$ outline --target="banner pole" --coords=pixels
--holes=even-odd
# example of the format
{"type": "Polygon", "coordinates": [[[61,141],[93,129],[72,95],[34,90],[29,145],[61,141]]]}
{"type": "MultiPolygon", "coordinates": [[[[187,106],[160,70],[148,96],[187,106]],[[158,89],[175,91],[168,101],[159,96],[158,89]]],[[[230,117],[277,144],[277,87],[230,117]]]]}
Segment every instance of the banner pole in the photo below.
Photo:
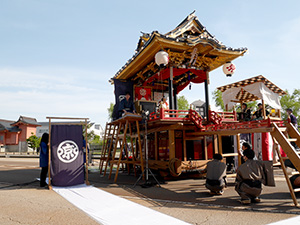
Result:
{"type": "Polygon", "coordinates": [[[49,190],[52,190],[51,181],[51,175],[50,173],[51,169],[50,171],[51,163],[51,118],[49,118],[49,133],[48,148],[48,186],[49,190]]]}
{"type": "Polygon", "coordinates": [[[88,150],[88,149],[87,145],[88,147],[87,132],[87,119],[85,119],[85,141],[86,145],[85,147],[86,157],[85,155],[86,159],[85,167],[86,177],[86,184],[89,185],[90,185],[89,181],[88,180],[88,164],[89,166],[88,159],[88,153],[89,155],[88,150]]]}

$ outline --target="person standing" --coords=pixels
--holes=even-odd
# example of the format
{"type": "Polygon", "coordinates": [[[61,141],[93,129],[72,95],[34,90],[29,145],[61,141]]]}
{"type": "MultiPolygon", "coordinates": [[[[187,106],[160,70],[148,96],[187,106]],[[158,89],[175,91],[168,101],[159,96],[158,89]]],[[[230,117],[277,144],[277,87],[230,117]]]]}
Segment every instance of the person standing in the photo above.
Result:
{"type": "Polygon", "coordinates": [[[286,110],[289,117],[291,121],[291,122],[296,129],[298,129],[297,119],[295,115],[293,115],[293,110],[289,108],[286,110]]]}
{"type": "Polygon", "coordinates": [[[262,189],[262,182],[265,181],[265,176],[263,164],[261,161],[253,160],[253,159],[255,155],[253,150],[247,149],[243,151],[243,159],[246,161],[238,167],[236,177],[236,182],[235,189],[237,192],[241,197],[241,203],[244,204],[257,203],[261,201],[259,197],[261,193],[262,189]]]}
{"type": "Polygon", "coordinates": [[[90,156],[89,152],[90,154],[89,143],[87,143],[83,135],[83,148],[82,146],[83,151],[84,155],[83,153],[84,161],[84,165],[86,162],[86,154],[88,154],[87,157],[88,155],[88,163],[92,162],[90,160],[90,156]],[[87,153],[86,152],[87,149],[87,153]]]}
{"type": "Polygon", "coordinates": [[[206,181],[206,185],[205,183],[206,188],[210,190],[210,194],[213,195],[222,195],[224,191],[224,189],[226,185],[226,179],[225,181],[226,175],[226,164],[221,161],[223,158],[221,154],[214,154],[213,156],[213,160],[207,163],[206,172],[207,172],[206,181]]]}
{"type": "Polygon", "coordinates": [[[40,187],[44,187],[47,185],[46,180],[47,175],[48,171],[48,164],[49,156],[48,147],[49,139],[49,135],[48,133],[44,133],[42,136],[40,144],[40,165],[41,169],[40,178],[40,187]]]}

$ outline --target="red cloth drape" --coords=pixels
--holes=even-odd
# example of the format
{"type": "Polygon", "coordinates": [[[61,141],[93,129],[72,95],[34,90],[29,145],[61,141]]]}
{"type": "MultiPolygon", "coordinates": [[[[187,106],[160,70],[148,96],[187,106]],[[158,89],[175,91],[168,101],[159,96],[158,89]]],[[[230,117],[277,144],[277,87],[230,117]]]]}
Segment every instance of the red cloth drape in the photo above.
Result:
{"type": "MultiPolygon", "coordinates": [[[[173,78],[177,76],[179,76],[185,73],[190,72],[196,75],[197,77],[188,81],[182,85],[178,86],[177,87],[177,94],[181,91],[187,86],[188,86],[190,82],[195,83],[202,83],[207,79],[206,72],[207,71],[193,69],[173,68],[173,78]]],[[[169,78],[170,76],[170,68],[166,68],[163,70],[159,72],[161,73],[157,73],[148,79],[143,83],[143,86],[151,86],[151,83],[155,80],[165,80],[169,78]]]]}

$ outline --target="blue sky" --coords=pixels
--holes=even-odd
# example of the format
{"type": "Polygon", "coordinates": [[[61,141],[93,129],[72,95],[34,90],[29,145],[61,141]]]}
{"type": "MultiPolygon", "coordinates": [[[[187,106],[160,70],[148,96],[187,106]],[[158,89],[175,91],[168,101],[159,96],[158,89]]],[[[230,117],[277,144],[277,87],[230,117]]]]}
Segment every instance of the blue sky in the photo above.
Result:
{"type": "MultiPolygon", "coordinates": [[[[65,0],[1,0],[0,5],[0,78],[1,82],[0,95],[2,99],[0,117],[2,119],[16,120],[21,115],[35,117],[39,121],[46,121],[46,116],[87,117],[104,126],[108,116],[107,112],[110,102],[114,102],[113,87],[107,82],[126,62],[133,55],[140,35],[140,31],[149,32],[156,30],[163,34],[173,29],[189,14],[195,9],[199,19],[209,32],[226,45],[234,48],[247,47],[250,53],[234,61],[237,69],[232,78],[226,78],[221,68],[212,71],[210,75],[211,79],[210,92],[214,91],[216,87],[258,75],[263,75],[283,89],[287,89],[291,92],[296,88],[300,88],[299,64],[300,54],[300,1],[236,1],[232,0],[224,1],[133,1],[65,0]]],[[[204,100],[204,94],[203,85],[192,85],[192,90],[184,90],[181,94],[185,96],[190,103],[198,99],[204,100]]]]}

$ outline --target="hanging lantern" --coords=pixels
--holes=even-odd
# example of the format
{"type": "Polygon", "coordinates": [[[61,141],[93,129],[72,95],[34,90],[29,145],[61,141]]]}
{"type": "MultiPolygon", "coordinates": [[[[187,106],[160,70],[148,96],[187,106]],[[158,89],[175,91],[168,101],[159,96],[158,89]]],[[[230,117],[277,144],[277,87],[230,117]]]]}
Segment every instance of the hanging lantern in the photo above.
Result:
{"type": "Polygon", "coordinates": [[[169,60],[169,56],[167,52],[163,51],[160,51],[156,53],[155,58],[155,63],[159,66],[164,66],[168,64],[169,60]]]}
{"type": "Polygon", "coordinates": [[[234,72],[235,72],[236,68],[236,67],[232,62],[228,62],[224,64],[223,67],[223,71],[226,75],[227,77],[231,77],[234,72]]]}

